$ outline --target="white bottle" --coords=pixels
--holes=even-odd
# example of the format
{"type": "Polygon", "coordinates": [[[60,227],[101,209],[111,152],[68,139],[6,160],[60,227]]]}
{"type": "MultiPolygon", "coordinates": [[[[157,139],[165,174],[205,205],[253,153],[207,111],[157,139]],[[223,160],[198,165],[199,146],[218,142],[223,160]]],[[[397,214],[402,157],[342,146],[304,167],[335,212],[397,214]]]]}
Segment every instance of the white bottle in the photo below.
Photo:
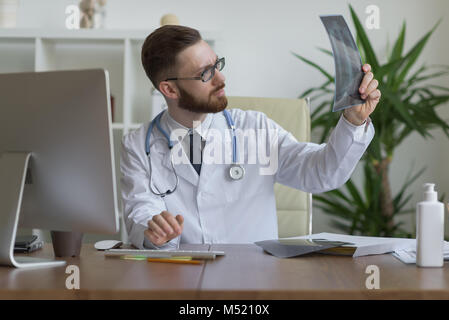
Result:
{"type": "Polygon", "coordinates": [[[444,262],[443,256],[444,236],[444,206],[437,198],[437,193],[434,189],[435,184],[427,183],[422,186],[424,186],[424,201],[418,203],[416,209],[416,222],[417,226],[416,243],[416,265],[420,267],[442,267],[444,262]]]}

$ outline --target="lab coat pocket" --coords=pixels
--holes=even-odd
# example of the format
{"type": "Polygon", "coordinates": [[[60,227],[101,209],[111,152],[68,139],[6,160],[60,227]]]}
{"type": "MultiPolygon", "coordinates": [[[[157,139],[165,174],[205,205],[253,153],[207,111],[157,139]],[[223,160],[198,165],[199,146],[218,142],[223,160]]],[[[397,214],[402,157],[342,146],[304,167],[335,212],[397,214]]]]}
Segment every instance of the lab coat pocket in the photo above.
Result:
{"type": "Polygon", "coordinates": [[[242,164],[245,171],[245,174],[243,178],[239,180],[233,180],[228,176],[223,183],[224,183],[223,191],[226,199],[228,203],[232,203],[238,201],[245,201],[263,192],[265,187],[263,179],[259,176],[256,171],[259,166],[253,165],[242,164]]]}

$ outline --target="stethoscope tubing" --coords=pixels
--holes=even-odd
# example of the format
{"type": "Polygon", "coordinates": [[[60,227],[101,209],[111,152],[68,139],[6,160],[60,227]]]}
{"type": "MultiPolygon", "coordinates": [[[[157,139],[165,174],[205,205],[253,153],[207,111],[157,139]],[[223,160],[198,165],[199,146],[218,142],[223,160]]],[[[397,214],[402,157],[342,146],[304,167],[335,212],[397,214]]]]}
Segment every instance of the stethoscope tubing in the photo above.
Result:
{"type": "MultiPolygon", "coordinates": [[[[173,143],[170,138],[169,134],[162,128],[160,124],[160,120],[164,112],[168,110],[163,110],[151,121],[149,127],[147,131],[145,142],[145,151],[148,158],[150,170],[150,189],[153,194],[163,197],[172,193],[175,191],[179,183],[179,179],[174,166],[173,161],[172,154],[171,157],[171,164],[176,180],[173,190],[170,189],[163,193],[155,192],[151,184],[152,178],[152,168],[150,154],[150,138],[154,125],[156,125],[156,127],[164,136],[167,141],[169,150],[170,153],[173,147],[173,143]]],[[[223,113],[226,119],[228,126],[232,131],[232,149],[233,153],[232,158],[232,163],[230,171],[230,175],[233,180],[240,180],[244,174],[244,168],[237,164],[237,141],[235,133],[235,126],[230,114],[227,110],[223,110],[223,113]],[[237,178],[232,174],[232,168],[237,168],[241,170],[241,175],[237,178]]]]}

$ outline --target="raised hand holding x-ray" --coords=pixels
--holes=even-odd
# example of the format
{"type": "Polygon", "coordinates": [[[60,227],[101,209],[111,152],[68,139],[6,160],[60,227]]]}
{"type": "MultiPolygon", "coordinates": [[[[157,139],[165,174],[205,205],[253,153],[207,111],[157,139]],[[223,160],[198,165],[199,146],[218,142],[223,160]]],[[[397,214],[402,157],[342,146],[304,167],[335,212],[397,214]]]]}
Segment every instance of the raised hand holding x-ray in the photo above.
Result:
{"type": "Polygon", "coordinates": [[[333,110],[334,112],[354,107],[353,110],[345,111],[345,117],[353,123],[358,124],[363,123],[366,119],[374,110],[380,98],[380,92],[377,88],[378,82],[374,77],[368,64],[362,65],[360,54],[349,29],[344,19],[341,15],[320,16],[320,17],[327,31],[332,47],[335,66],[335,90],[333,110]]]}

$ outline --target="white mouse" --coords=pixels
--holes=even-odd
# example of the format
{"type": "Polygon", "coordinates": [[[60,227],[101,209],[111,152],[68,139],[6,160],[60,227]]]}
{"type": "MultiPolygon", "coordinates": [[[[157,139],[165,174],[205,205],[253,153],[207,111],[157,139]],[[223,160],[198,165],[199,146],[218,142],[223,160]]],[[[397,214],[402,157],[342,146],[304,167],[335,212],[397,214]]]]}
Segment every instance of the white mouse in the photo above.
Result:
{"type": "Polygon", "coordinates": [[[96,242],[94,246],[97,250],[105,250],[118,248],[123,244],[122,241],[114,240],[104,240],[102,241],[96,242]]]}

